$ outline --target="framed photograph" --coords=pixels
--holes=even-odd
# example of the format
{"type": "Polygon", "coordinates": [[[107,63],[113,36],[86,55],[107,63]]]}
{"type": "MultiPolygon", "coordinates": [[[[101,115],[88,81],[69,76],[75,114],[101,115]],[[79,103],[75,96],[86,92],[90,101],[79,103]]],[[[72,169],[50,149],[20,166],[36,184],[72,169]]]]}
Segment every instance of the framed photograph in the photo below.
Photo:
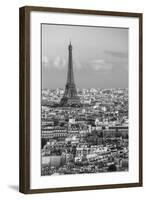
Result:
{"type": "Polygon", "coordinates": [[[135,13],[57,8],[39,7],[31,7],[27,6],[20,8],[20,192],[28,194],[30,193],[53,192],[69,191],[90,190],[112,188],[135,187],[142,186],[142,13],[135,13]]]}

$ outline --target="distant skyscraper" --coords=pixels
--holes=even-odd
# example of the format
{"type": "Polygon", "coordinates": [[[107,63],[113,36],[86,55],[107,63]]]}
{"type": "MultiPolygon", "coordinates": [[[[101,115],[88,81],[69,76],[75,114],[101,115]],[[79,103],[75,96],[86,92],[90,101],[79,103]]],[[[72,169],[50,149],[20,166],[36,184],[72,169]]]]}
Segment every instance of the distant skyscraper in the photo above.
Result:
{"type": "Polygon", "coordinates": [[[68,47],[69,52],[68,65],[67,82],[65,88],[65,92],[63,96],[63,97],[60,102],[61,106],[79,106],[80,104],[80,100],[78,96],[77,95],[76,84],[75,86],[74,80],[73,67],[72,52],[72,48],[71,41],[68,47]]]}

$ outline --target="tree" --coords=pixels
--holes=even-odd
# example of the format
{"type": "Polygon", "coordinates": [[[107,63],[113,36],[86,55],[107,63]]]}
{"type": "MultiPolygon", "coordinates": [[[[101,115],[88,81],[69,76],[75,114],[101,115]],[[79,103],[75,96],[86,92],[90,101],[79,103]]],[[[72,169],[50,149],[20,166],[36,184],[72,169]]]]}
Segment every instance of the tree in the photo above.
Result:
{"type": "Polygon", "coordinates": [[[117,169],[115,165],[116,164],[113,164],[109,166],[108,171],[109,172],[117,171],[117,169]]]}
{"type": "Polygon", "coordinates": [[[41,148],[42,150],[44,146],[47,142],[47,139],[43,138],[41,140],[41,148]]]}

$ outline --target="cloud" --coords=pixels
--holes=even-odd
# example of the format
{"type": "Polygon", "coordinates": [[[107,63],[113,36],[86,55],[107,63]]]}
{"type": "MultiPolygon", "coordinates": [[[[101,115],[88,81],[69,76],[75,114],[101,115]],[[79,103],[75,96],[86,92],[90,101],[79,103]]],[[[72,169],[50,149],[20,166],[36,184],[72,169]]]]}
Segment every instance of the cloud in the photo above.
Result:
{"type": "Polygon", "coordinates": [[[128,52],[126,51],[106,51],[104,52],[105,56],[107,62],[112,64],[113,65],[113,69],[116,70],[126,70],[127,72],[128,68],[128,52]]]}
{"type": "Polygon", "coordinates": [[[111,51],[107,50],[108,51],[104,51],[104,53],[110,55],[114,57],[123,58],[128,58],[128,52],[115,51],[111,51]]]}
{"type": "Polygon", "coordinates": [[[55,58],[50,59],[46,56],[43,56],[42,59],[42,63],[43,67],[48,68],[55,68],[59,70],[64,69],[66,66],[66,59],[59,56],[53,57],[55,58]]]}
{"type": "Polygon", "coordinates": [[[98,59],[100,58],[91,61],[90,63],[90,67],[96,71],[111,71],[109,70],[115,71],[119,71],[128,70],[128,52],[120,51],[110,51],[108,50],[103,52],[102,59],[98,59]]]}
{"type": "Polygon", "coordinates": [[[94,60],[90,62],[90,66],[96,71],[103,70],[111,70],[113,66],[112,65],[111,63],[107,63],[105,60],[101,59],[96,59],[98,60],[94,60]]]}
{"type": "Polygon", "coordinates": [[[64,58],[62,58],[58,56],[54,58],[56,59],[53,60],[53,66],[58,69],[60,70],[65,68],[66,66],[66,59],[64,58]]]}
{"type": "Polygon", "coordinates": [[[47,67],[46,66],[48,65],[49,61],[48,57],[46,56],[42,56],[42,62],[43,66],[47,67]]]}
{"type": "MultiPolygon", "coordinates": [[[[43,67],[48,68],[54,68],[59,70],[66,69],[68,64],[68,60],[62,57],[58,56],[55,57],[50,59],[46,56],[44,56],[43,55],[42,60],[43,67]]],[[[78,70],[82,69],[82,64],[77,60],[73,60],[73,65],[74,69],[78,70]]]]}

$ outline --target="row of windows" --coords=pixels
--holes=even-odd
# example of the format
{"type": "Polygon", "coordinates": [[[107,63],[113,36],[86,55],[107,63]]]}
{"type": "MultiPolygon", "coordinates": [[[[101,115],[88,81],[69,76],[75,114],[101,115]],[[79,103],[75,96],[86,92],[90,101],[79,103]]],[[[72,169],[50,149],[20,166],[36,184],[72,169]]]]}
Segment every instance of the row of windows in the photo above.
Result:
{"type": "Polygon", "coordinates": [[[65,137],[67,135],[65,134],[42,134],[42,138],[47,138],[60,137],[65,137]]]}
{"type": "Polygon", "coordinates": [[[45,134],[54,133],[54,134],[57,133],[66,133],[66,130],[54,130],[56,131],[52,130],[43,130],[42,133],[47,133],[45,134]]]}

